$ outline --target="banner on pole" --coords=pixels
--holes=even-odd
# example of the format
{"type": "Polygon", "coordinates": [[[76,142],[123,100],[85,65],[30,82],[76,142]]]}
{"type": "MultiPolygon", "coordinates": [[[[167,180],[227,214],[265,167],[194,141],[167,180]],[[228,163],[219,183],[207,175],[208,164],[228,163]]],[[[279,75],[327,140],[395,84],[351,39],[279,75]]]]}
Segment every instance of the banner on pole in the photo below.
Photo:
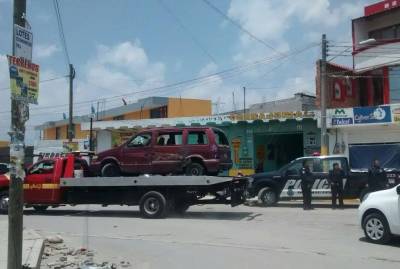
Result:
{"type": "Polygon", "coordinates": [[[39,86],[39,65],[33,63],[28,60],[22,58],[18,58],[13,56],[8,56],[10,77],[11,98],[17,100],[28,103],[38,104],[39,86]]]}

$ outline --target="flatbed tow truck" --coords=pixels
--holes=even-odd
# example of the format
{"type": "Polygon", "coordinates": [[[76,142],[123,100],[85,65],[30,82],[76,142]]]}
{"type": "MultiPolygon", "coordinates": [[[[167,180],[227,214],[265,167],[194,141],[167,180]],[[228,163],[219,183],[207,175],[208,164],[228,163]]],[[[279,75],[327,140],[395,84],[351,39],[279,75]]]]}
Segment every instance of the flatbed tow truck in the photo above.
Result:
{"type": "MultiPolygon", "coordinates": [[[[246,199],[246,191],[248,183],[248,179],[244,177],[190,176],[177,176],[145,175],[134,177],[91,177],[87,161],[78,153],[71,153],[64,156],[48,159],[42,159],[27,169],[24,184],[24,201],[25,207],[32,207],[38,211],[44,211],[49,207],[57,207],[66,205],[99,204],[104,206],[113,205],[139,205],[141,215],[146,218],[160,218],[165,217],[170,213],[183,214],[191,205],[202,204],[227,204],[233,207],[242,204],[246,199]]],[[[2,175],[0,179],[0,212],[7,212],[8,206],[8,189],[9,177],[2,175]]]]}

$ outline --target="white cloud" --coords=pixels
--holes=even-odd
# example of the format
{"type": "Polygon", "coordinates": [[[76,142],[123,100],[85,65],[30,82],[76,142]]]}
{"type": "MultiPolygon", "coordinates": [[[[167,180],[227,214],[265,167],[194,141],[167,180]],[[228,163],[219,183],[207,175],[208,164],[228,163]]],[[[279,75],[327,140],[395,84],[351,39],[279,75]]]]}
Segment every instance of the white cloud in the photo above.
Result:
{"type": "Polygon", "coordinates": [[[48,58],[52,56],[57,52],[61,50],[55,45],[53,44],[38,44],[33,47],[33,51],[34,55],[33,58],[35,59],[40,58],[38,59],[48,58]]]}

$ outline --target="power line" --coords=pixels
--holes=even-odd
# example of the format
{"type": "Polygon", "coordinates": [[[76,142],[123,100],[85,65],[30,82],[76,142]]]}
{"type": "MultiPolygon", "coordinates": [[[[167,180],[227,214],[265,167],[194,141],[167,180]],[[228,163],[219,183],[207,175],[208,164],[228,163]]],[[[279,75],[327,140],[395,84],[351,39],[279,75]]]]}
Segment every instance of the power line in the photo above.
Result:
{"type": "Polygon", "coordinates": [[[70,57],[68,51],[68,49],[64,33],[63,26],[60,9],[59,5],[58,0],[53,0],[54,8],[55,9],[58,26],[59,34],[61,43],[65,57],[66,61],[69,67],[71,60],[70,62],[70,57]]]}
{"type": "MultiPolygon", "coordinates": [[[[60,77],[56,77],[49,79],[39,81],[39,83],[44,83],[57,80],[64,78],[66,78],[69,76],[58,76],[60,77]]],[[[10,87],[2,87],[4,88],[0,88],[0,91],[10,90],[10,87]]]]}
{"type": "Polygon", "coordinates": [[[256,36],[248,30],[246,29],[239,23],[230,17],[225,13],[209,1],[207,0],[202,0],[205,4],[213,10],[224,18],[243,32],[245,33],[253,39],[257,41],[266,47],[272,50],[278,54],[281,55],[285,55],[276,49],[272,46],[256,36]]]}
{"type": "Polygon", "coordinates": [[[163,0],[158,0],[158,2],[170,16],[174,19],[177,24],[183,31],[187,33],[187,34],[195,45],[202,50],[202,51],[210,60],[216,64],[217,64],[216,60],[196,37],[195,35],[190,32],[190,31],[174,12],[169,8],[163,0]]]}

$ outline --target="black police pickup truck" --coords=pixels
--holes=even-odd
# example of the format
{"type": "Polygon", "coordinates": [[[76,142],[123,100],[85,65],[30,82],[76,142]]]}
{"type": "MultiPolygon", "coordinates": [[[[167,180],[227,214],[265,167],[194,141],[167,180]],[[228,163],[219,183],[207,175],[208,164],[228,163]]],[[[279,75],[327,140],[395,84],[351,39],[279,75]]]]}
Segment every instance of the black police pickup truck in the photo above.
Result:
{"type": "MultiPolygon", "coordinates": [[[[344,197],[349,199],[362,198],[368,191],[367,185],[368,175],[367,169],[361,170],[351,170],[348,163],[347,157],[343,156],[315,156],[311,157],[302,157],[294,160],[276,171],[255,174],[251,176],[250,184],[248,190],[249,197],[258,197],[259,202],[266,206],[270,206],[274,205],[280,200],[286,200],[302,198],[301,181],[299,172],[305,160],[310,168],[315,179],[312,189],[313,198],[322,199],[331,198],[331,190],[327,180],[329,171],[332,169],[334,163],[338,163],[345,173],[345,179],[343,180],[344,192],[344,197]]],[[[385,169],[387,173],[388,183],[390,187],[400,183],[400,173],[396,170],[385,169]]]]}

